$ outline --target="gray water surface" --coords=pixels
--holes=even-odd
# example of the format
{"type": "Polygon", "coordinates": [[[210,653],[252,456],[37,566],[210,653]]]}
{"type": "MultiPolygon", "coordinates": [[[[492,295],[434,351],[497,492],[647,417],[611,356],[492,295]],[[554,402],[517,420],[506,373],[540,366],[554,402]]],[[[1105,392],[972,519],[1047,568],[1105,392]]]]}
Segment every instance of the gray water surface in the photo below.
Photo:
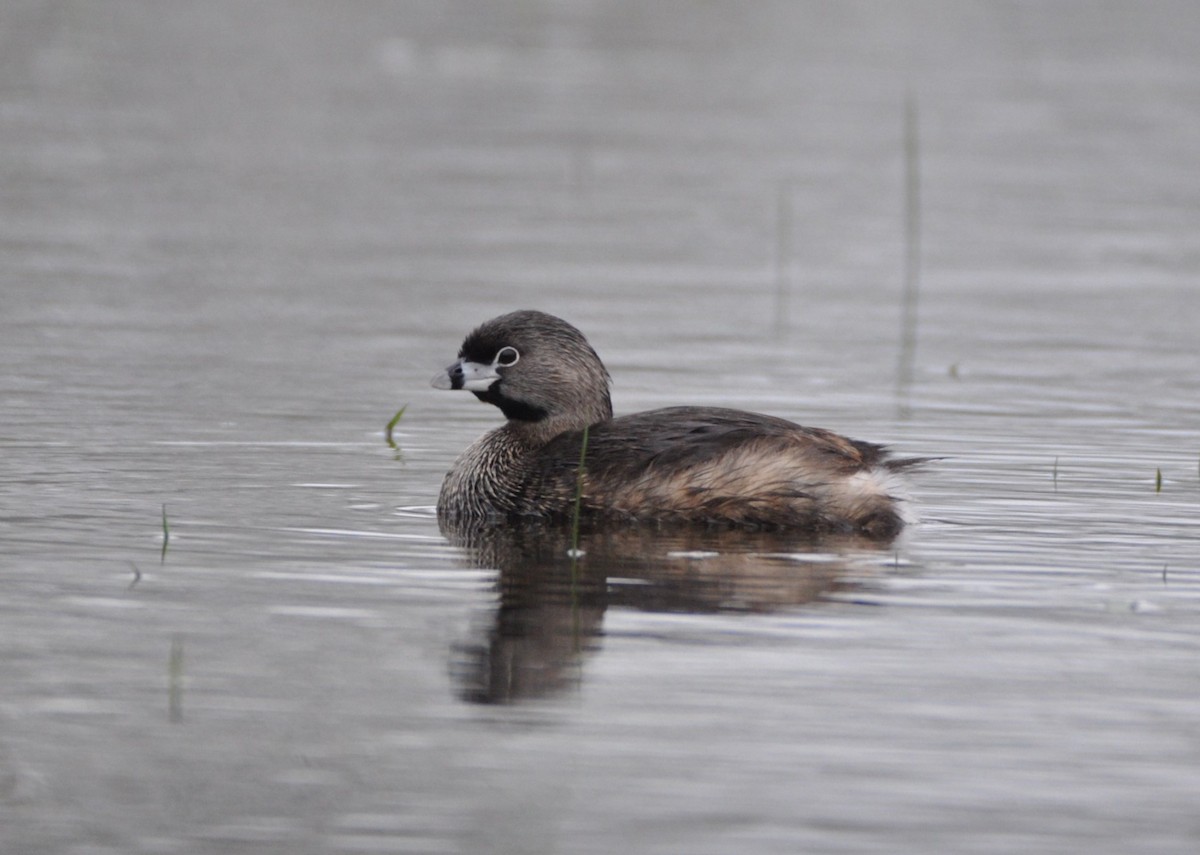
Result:
{"type": "Polygon", "coordinates": [[[806,2],[180,3],[13,1],[0,11],[0,852],[27,853],[1194,852],[1200,839],[1200,162],[1200,13],[1193,3],[806,2]],[[696,402],[761,410],[940,459],[912,480],[919,522],[891,547],[757,535],[587,533],[573,561],[561,533],[528,531],[446,538],[432,511],[441,477],[460,450],[499,419],[494,409],[427,386],[474,324],[518,306],[554,311],[584,329],[614,375],[617,411],[696,402]],[[920,302],[905,336],[905,103],[915,106],[920,178],[920,302]],[[406,403],[391,449],[382,426],[406,403]]]}

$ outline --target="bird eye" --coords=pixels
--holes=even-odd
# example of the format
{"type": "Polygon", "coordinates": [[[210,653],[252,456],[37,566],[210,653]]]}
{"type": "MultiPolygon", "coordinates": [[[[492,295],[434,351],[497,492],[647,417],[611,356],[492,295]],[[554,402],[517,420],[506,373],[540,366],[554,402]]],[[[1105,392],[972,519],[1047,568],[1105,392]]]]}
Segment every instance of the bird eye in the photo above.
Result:
{"type": "Polygon", "coordinates": [[[516,364],[520,357],[519,351],[509,345],[500,349],[496,356],[494,361],[497,365],[506,367],[516,364]]]}

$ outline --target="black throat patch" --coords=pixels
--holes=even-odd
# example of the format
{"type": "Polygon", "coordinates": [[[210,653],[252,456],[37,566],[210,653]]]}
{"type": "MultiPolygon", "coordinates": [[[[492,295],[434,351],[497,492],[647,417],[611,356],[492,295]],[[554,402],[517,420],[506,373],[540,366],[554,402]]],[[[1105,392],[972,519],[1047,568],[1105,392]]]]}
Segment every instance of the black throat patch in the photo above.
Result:
{"type": "Polygon", "coordinates": [[[548,414],[546,410],[526,403],[507,398],[496,389],[501,383],[495,383],[486,391],[474,391],[473,394],[481,401],[497,406],[508,419],[530,422],[536,422],[545,419],[548,414]]]}

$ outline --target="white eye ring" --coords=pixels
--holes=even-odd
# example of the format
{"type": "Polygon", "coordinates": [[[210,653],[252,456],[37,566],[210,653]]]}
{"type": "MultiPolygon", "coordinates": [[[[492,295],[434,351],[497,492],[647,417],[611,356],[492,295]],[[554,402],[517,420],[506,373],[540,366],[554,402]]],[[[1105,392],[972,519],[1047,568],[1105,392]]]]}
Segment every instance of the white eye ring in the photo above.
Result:
{"type": "Polygon", "coordinates": [[[505,346],[498,351],[494,360],[493,365],[501,367],[509,367],[516,364],[519,360],[520,356],[519,352],[513,347],[509,346],[505,346]]]}

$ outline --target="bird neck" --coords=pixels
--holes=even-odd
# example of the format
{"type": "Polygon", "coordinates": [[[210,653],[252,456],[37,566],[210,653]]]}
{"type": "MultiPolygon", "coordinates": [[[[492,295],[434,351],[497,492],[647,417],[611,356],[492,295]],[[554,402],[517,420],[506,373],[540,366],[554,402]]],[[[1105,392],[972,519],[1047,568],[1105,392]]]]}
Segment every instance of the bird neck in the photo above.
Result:
{"type": "Polygon", "coordinates": [[[580,431],[595,424],[611,420],[612,416],[611,403],[606,395],[602,401],[597,401],[594,406],[573,410],[567,413],[549,415],[536,421],[523,421],[516,419],[509,419],[503,428],[509,439],[524,449],[532,451],[543,447],[559,435],[574,431],[580,431]]]}

